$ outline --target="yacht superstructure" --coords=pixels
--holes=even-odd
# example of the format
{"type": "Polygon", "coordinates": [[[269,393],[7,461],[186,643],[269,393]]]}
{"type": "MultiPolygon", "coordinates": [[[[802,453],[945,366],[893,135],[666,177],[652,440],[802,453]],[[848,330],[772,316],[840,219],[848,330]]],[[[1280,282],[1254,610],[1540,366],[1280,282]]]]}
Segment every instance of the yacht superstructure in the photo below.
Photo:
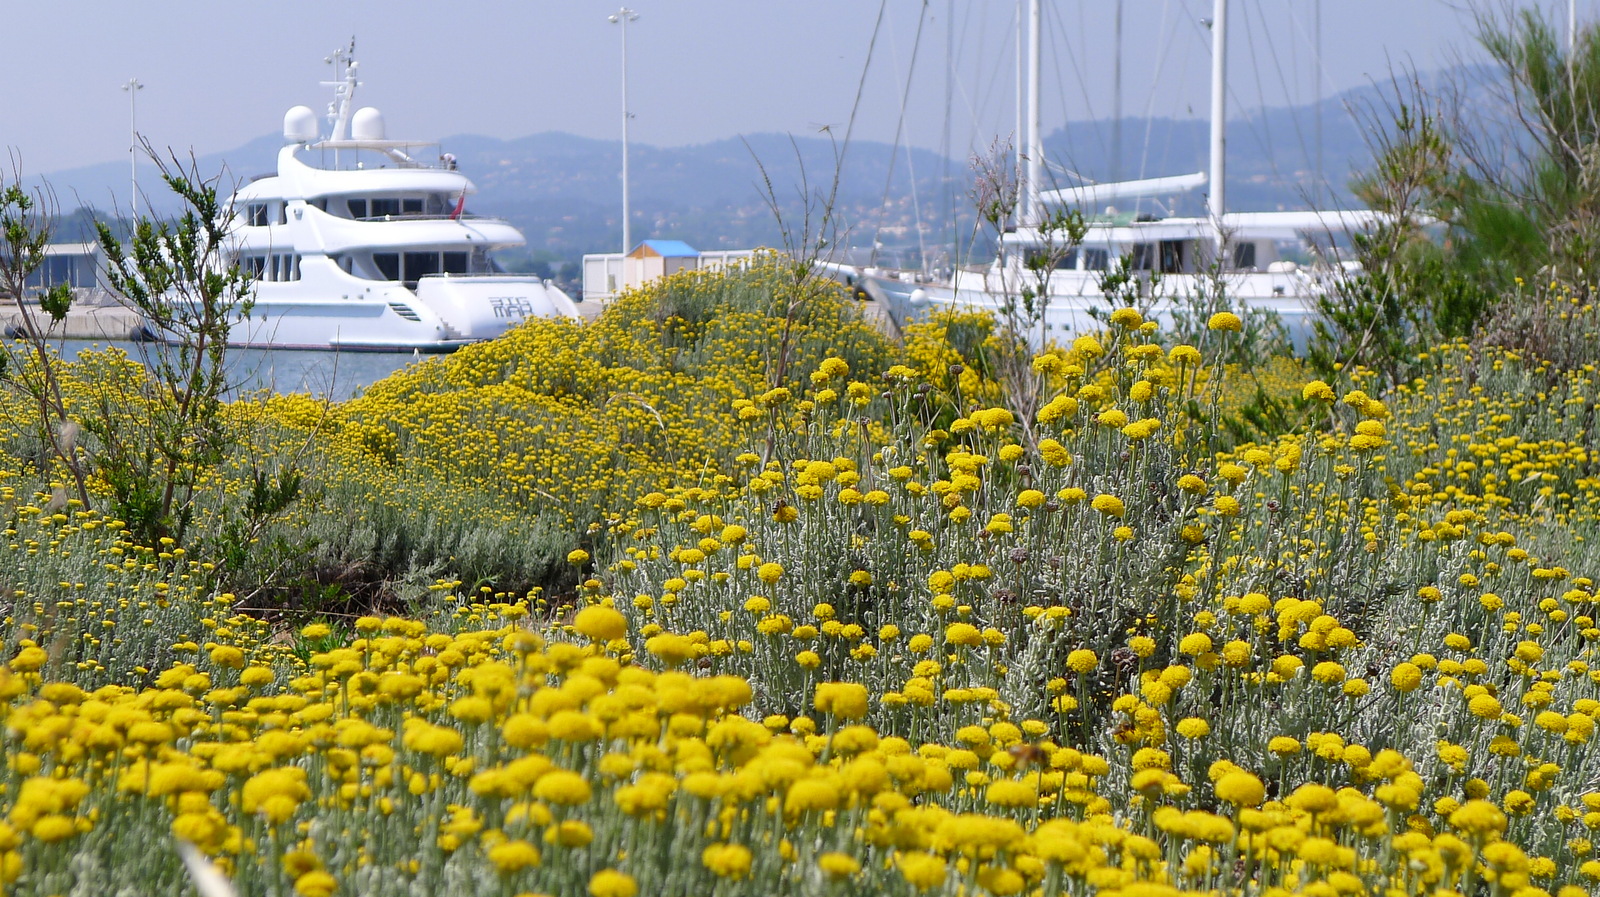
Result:
{"type": "Polygon", "coordinates": [[[290,109],[284,119],[285,146],[279,151],[276,174],[259,177],[235,191],[231,207],[230,259],[258,277],[250,316],[234,322],[230,343],[262,347],[438,351],[497,336],[529,316],[580,316],[575,303],[561,290],[539,277],[505,274],[494,260],[495,251],[524,245],[524,236],[507,221],[473,215],[465,207],[476,187],[434,143],[386,139],[382,115],[375,108],[352,109],[358,64],[343,50],[329,58],[336,67],[335,100],[329,105],[330,135],[319,137],[317,115],[305,105],[290,109]]]}

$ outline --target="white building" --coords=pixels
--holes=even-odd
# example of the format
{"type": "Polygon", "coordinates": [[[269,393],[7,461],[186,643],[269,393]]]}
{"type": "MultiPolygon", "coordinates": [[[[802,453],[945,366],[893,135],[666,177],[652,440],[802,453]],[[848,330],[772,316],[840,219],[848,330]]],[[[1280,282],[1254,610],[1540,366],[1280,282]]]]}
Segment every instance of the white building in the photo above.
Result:
{"type": "Polygon", "coordinates": [[[636,288],[653,280],[684,270],[709,270],[743,263],[754,254],[754,250],[732,250],[701,252],[680,240],[645,240],[630,252],[587,254],[583,257],[582,282],[582,301],[603,304],[625,289],[636,288]]]}

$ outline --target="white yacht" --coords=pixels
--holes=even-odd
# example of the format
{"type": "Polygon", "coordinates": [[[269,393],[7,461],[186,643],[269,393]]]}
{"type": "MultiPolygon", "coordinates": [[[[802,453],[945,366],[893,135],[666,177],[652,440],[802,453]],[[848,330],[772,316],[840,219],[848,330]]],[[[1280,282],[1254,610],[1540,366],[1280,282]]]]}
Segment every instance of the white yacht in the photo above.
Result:
{"type": "Polygon", "coordinates": [[[524,236],[508,222],[467,213],[467,199],[477,188],[434,143],[386,139],[382,115],[375,108],[352,109],[358,64],[344,50],[333,55],[335,99],[329,106],[330,135],[319,137],[317,115],[305,105],[290,109],[283,120],[285,145],[279,152],[276,174],[259,177],[238,189],[231,200],[231,259],[258,276],[251,313],[234,323],[229,342],[246,346],[354,350],[444,350],[497,336],[530,316],[580,317],[575,303],[554,285],[537,277],[505,274],[494,259],[495,251],[524,245],[524,236]]]}

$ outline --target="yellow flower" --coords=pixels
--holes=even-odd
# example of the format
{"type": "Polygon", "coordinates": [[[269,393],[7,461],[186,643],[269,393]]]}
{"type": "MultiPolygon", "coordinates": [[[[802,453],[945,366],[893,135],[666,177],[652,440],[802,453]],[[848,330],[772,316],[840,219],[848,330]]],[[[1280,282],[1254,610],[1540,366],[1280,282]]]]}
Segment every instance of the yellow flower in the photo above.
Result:
{"type": "Polygon", "coordinates": [[[595,873],[591,878],[587,889],[592,897],[636,897],[639,888],[633,877],[613,869],[605,869],[595,873]]]}
{"type": "Polygon", "coordinates": [[[1251,773],[1241,770],[1234,770],[1223,775],[1213,787],[1218,798],[1239,807],[1258,807],[1265,798],[1265,787],[1261,780],[1251,773]]]}
{"type": "Polygon", "coordinates": [[[846,854],[838,852],[825,852],[819,856],[817,862],[820,869],[829,876],[836,878],[846,878],[854,875],[860,871],[860,864],[852,857],[846,854]]]}
{"type": "Polygon", "coordinates": [[[578,773],[567,770],[554,770],[540,777],[534,787],[534,795],[540,799],[550,803],[571,806],[587,803],[591,797],[591,791],[588,781],[578,773]]]}
{"type": "Polygon", "coordinates": [[[488,850],[488,857],[498,873],[510,875],[527,868],[540,866],[541,854],[538,848],[525,840],[516,839],[503,842],[495,845],[488,850]]]}
{"type": "Polygon", "coordinates": [[[947,864],[943,858],[934,854],[906,852],[902,851],[896,854],[895,863],[907,883],[919,890],[925,891],[931,890],[945,882],[947,875],[947,864]]]}
{"type": "Polygon", "coordinates": [[[751,869],[752,857],[751,851],[746,846],[735,844],[712,844],[703,850],[701,859],[704,866],[718,876],[735,880],[745,878],[751,869]]]}
{"type": "Polygon", "coordinates": [[[66,816],[57,814],[51,814],[40,817],[32,826],[30,832],[34,839],[47,843],[54,843],[74,836],[78,833],[76,825],[72,819],[66,816]]]}
{"type": "Polygon", "coordinates": [[[338,884],[336,879],[325,871],[315,870],[303,874],[296,878],[293,883],[294,892],[302,897],[330,897],[337,890],[338,884]]]}
{"type": "Polygon", "coordinates": [[[976,647],[983,644],[983,637],[981,631],[974,626],[964,622],[956,622],[947,626],[945,632],[945,641],[950,644],[971,647],[976,647]]]}
{"type": "Polygon", "coordinates": [[[840,720],[863,719],[868,711],[869,700],[867,686],[851,682],[826,682],[816,685],[814,705],[817,711],[832,714],[840,720]]]}
{"type": "Polygon", "coordinates": [[[617,609],[601,605],[591,605],[578,612],[572,623],[578,632],[589,638],[598,642],[608,642],[625,637],[627,633],[627,620],[617,609]]]}
{"type": "Polygon", "coordinates": [[[1091,505],[1093,509],[1105,515],[1119,518],[1125,515],[1125,506],[1121,499],[1113,495],[1101,493],[1094,498],[1091,505]]]}
{"type": "Polygon", "coordinates": [[[1114,310],[1109,319],[1111,324],[1130,330],[1138,328],[1143,322],[1142,315],[1135,309],[1127,307],[1114,310]]]}
{"type": "Polygon", "coordinates": [[[1215,331],[1221,331],[1242,332],[1242,321],[1237,314],[1229,312],[1219,312],[1212,315],[1208,321],[1208,329],[1215,331]]]}
{"type": "Polygon", "coordinates": [[[1422,679],[1422,670],[1414,664],[1409,662],[1403,662],[1396,665],[1391,673],[1391,683],[1399,692],[1411,692],[1420,686],[1422,679]]]}
{"type": "Polygon", "coordinates": [[[1327,383],[1319,379],[1308,382],[1302,389],[1302,398],[1306,401],[1319,401],[1330,404],[1337,400],[1337,394],[1327,383]]]}

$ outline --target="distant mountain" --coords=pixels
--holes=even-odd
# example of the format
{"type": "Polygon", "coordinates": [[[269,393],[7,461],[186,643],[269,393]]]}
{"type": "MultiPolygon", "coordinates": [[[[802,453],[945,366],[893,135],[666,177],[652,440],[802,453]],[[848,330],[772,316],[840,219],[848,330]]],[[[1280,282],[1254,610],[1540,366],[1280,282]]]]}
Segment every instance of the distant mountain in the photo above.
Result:
{"type": "MultiPolygon", "coordinates": [[[[881,247],[904,258],[970,241],[974,232],[969,164],[924,150],[897,151],[889,144],[859,141],[844,149],[825,136],[756,135],[681,147],[630,146],[632,238],[677,238],[703,249],[779,246],[799,239],[807,221],[801,192],[811,198],[813,230],[821,202],[840,171],[834,205],[842,246],[881,247]],[[781,228],[772,210],[773,199],[783,215],[781,228]]],[[[481,190],[468,204],[473,212],[506,217],[529,237],[524,265],[575,262],[583,253],[621,249],[620,142],[549,132],[508,140],[463,134],[440,141],[481,190]]],[[[1369,161],[1362,120],[1393,96],[1392,83],[1347,92],[1322,102],[1321,158],[1325,187],[1318,189],[1315,106],[1264,109],[1229,122],[1229,208],[1267,210],[1350,205],[1348,180],[1369,161]]],[[[1208,130],[1206,121],[1190,119],[1127,119],[1122,123],[1122,164],[1112,166],[1107,122],[1073,122],[1045,139],[1051,161],[1097,181],[1187,173],[1206,169],[1208,130]]],[[[126,209],[128,170],[121,161],[51,173],[47,178],[65,211],[84,204],[106,217],[126,209]]],[[[281,139],[269,134],[228,152],[201,156],[194,160],[201,173],[221,173],[224,188],[273,169],[281,139]]],[[[149,171],[140,173],[147,206],[170,214],[174,206],[149,171]]],[[[1479,90],[1488,76],[1481,70],[1458,70],[1429,80],[1453,79],[1479,90]]],[[[1201,211],[1205,196],[1199,192],[1172,200],[1174,214],[1201,211]]],[[[1061,185],[1075,182],[1063,172],[1054,174],[1061,185]]]]}

